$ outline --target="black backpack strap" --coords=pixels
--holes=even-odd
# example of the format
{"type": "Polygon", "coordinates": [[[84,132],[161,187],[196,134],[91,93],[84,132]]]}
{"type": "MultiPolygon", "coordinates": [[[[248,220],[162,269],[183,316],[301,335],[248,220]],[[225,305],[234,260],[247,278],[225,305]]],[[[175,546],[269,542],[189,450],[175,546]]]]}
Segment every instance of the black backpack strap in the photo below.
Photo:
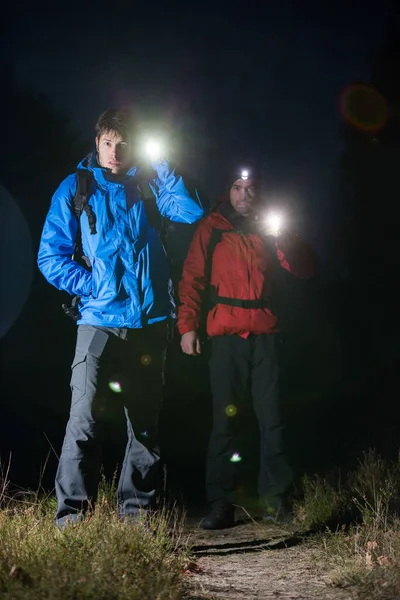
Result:
{"type": "MultiPolygon", "coordinates": [[[[74,252],[72,258],[79,263],[84,263],[85,268],[91,271],[91,265],[89,259],[83,253],[81,227],[80,219],[83,211],[85,211],[87,215],[91,234],[96,234],[96,218],[92,208],[88,202],[90,196],[92,192],[93,179],[93,175],[88,169],[78,169],[76,173],[76,192],[73,201],[73,210],[77,219],[78,227],[74,244],[74,252]]],[[[79,308],[80,296],[74,296],[70,305],[63,304],[62,307],[66,315],[76,321],[80,318],[79,308]]]]}
{"type": "Polygon", "coordinates": [[[94,180],[92,172],[86,169],[78,169],[76,173],[77,187],[76,194],[73,201],[74,211],[79,223],[79,229],[80,227],[80,218],[83,211],[85,211],[87,215],[91,234],[93,235],[97,233],[96,228],[96,218],[92,208],[88,202],[90,196],[92,191],[93,180],[94,180]]]}
{"type": "Polygon", "coordinates": [[[224,230],[216,228],[213,228],[206,249],[206,259],[204,275],[205,277],[205,294],[201,313],[199,329],[200,336],[203,340],[207,339],[206,327],[207,321],[207,316],[209,312],[215,304],[214,299],[214,289],[211,285],[211,278],[213,257],[216,247],[221,241],[224,233],[229,233],[229,230],[224,230]]]}
{"type": "Polygon", "coordinates": [[[221,242],[224,233],[229,233],[229,230],[225,230],[214,228],[213,227],[209,241],[207,245],[207,250],[205,270],[205,274],[206,286],[210,286],[211,277],[213,256],[215,251],[216,246],[221,242]]]}
{"type": "Polygon", "coordinates": [[[223,234],[236,232],[238,230],[229,230],[213,229],[211,235],[207,248],[206,266],[205,270],[206,288],[208,290],[206,304],[206,314],[217,304],[222,304],[249,309],[262,308],[270,308],[270,300],[266,298],[251,300],[245,300],[220,296],[216,294],[215,288],[211,284],[211,277],[213,256],[216,246],[221,242],[223,234]]]}
{"type": "Polygon", "coordinates": [[[88,190],[88,186],[86,174],[87,171],[83,169],[78,169],[76,173],[76,191],[75,196],[73,200],[73,204],[74,212],[79,221],[81,215],[83,211],[83,207],[87,202],[88,190]]]}
{"type": "Polygon", "coordinates": [[[250,300],[246,300],[235,298],[220,296],[216,294],[214,288],[211,288],[211,301],[213,305],[218,304],[223,304],[228,305],[234,307],[238,307],[247,309],[251,309],[270,308],[270,303],[269,299],[265,298],[256,299],[250,300]]]}
{"type": "Polygon", "coordinates": [[[78,227],[74,247],[74,259],[78,262],[84,262],[85,266],[90,269],[91,267],[89,259],[83,254],[81,227],[81,223],[80,218],[84,210],[87,215],[90,231],[92,235],[97,234],[96,225],[96,218],[92,208],[88,201],[91,195],[93,182],[94,180],[93,175],[88,169],[78,169],[76,173],[77,186],[75,196],[73,200],[73,204],[74,212],[78,222],[78,227]]]}
{"type": "Polygon", "coordinates": [[[80,318],[79,307],[80,297],[78,296],[74,296],[72,300],[70,305],[65,304],[62,304],[62,308],[65,314],[69,317],[75,321],[76,321],[80,318]]]}

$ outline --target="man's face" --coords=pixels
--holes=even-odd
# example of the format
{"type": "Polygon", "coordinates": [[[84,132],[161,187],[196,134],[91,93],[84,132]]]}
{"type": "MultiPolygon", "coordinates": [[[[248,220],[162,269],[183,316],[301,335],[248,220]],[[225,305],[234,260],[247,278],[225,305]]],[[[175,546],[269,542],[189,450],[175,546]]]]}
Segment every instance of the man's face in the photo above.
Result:
{"type": "Polygon", "coordinates": [[[112,131],[109,131],[96,138],[96,146],[98,154],[98,160],[101,166],[107,168],[114,174],[122,174],[126,172],[131,165],[130,147],[129,143],[118,134],[112,131]]]}
{"type": "Polygon", "coordinates": [[[232,185],[230,192],[230,201],[233,208],[242,216],[248,216],[251,210],[252,205],[256,198],[257,194],[257,187],[254,180],[250,179],[246,180],[238,179],[232,185]]]}

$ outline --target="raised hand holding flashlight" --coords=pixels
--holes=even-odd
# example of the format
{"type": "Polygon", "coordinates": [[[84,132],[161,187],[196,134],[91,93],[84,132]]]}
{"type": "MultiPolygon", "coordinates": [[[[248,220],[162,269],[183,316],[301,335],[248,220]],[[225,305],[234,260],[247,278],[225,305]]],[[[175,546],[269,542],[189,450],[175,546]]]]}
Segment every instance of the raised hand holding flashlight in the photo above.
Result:
{"type": "Polygon", "coordinates": [[[281,234],[284,221],[282,214],[277,212],[268,213],[264,219],[264,225],[263,230],[265,235],[277,237],[281,234]]]}
{"type": "Polygon", "coordinates": [[[152,161],[158,161],[163,159],[165,151],[164,145],[163,145],[162,141],[156,138],[148,138],[145,144],[144,149],[146,157],[152,161]]]}
{"type": "Polygon", "coordinates": [[[288,229],[286,222],[287,220],[281,212],[274,211],[269,213],[264,217],[263,226],[263,234],[274,238],[278,241],[279,246],[285,247],[288,245],[292,246],[298,238],[297,233],[294,232],[288,229]]]}

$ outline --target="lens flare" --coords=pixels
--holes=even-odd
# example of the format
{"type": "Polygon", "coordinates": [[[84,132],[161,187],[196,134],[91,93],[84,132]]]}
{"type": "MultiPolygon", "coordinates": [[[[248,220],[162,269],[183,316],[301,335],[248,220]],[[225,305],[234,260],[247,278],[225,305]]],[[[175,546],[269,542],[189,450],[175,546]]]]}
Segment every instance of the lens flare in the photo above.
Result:
{"type": "Polygon", "coordinates": [[[242,458],[238,452],[234,452],[230,459],[230,462],[235,463],[241,462],[242,458]]]}
{"type": "Polygon", "coordinates": [[[109,387],[111,390],[112,391],[116,393],[121,393],[122,391],[122,387],[120,382],[118,381],[110,381],[109,383],[109,387]]]}
{"type": "MultiPolygon", "coordinates": [[[[6,189],[0,183],[0,206],[1,222],[7,225],[3,227],[0,242],[0,254],[2,258],[0,266],[1,296],[0,323],[0,338],[4,337],[18,319],[25,304],[28,299],[33,279],[34,268],[33,270],[34,259],[32,251],[33,245],[28,224],[16,201],[6,189]]],[[[18,199],[23,202],[23,198],[18,199]]]]}
{"type": "Polygon", "coordinates": [[[229,405],[227,405],[225,409],[225,412],[227,416],[232,417],[236,415],[237,413],[237,409],[235,405],[231,404],[229,405]]]}
{"type": "Polygon", "coordinates": [[[356,84],[348,87],[342,92],[339,101],[340,111],[344,119],[354,127],[362,131],[369,132],[375,132],[380,130],[386,125],[388,117],[388,106],[385,97],[376,89],[373,86],[364,84],[356,84]]]}
{"type": "Polygon", "coordinates": [[[151,364],[152,360],[150,355],[142,355],[140,359],[140,361],[143,366],[147,366],[151,364]]]}

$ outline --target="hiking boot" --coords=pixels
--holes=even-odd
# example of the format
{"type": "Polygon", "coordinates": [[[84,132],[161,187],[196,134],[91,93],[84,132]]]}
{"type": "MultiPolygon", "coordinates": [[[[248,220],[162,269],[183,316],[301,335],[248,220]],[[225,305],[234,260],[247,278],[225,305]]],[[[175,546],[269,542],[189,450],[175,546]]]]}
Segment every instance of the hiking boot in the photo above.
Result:
{"type": "Polygon", "coordinates": [[[223,529],[233,527],[235,522],[234,515],[234,509],[233,505],[226,502],[217,501],[212,503],[211,510],[207,516],[203,520],[200,525],[202,529],[223,529]]]}
{"type": "Polygon", "coordinates": [[[265,523],[269,523],[279,525],[290,525],[293,520],[293,514],[288,504],[284,500],[280,499],[273,503],[268,503],[264,510],[263,516],[262,518],[265,523]]]}

